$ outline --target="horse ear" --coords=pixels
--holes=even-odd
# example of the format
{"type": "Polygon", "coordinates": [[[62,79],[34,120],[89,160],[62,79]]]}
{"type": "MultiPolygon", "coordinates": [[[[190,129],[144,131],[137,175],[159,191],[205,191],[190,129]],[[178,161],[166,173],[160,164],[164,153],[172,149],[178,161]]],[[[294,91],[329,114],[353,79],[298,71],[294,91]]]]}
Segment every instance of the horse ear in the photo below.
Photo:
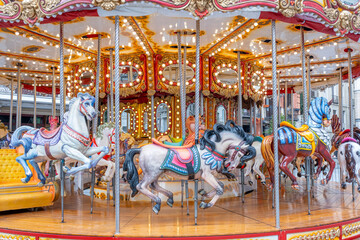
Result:
{"type": "Polygon", "coordinates": [[[329,106],[332,104],[333,100],[332,98],[328,103],[328,107],[329,106]]]}

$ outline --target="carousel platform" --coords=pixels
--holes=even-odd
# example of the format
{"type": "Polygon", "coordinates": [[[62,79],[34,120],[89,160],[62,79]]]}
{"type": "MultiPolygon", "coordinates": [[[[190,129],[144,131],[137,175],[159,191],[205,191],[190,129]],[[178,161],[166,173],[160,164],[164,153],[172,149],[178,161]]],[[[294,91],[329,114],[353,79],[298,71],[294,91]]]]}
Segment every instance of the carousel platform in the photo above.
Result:
{"type": "Polygon", "coordinates": [[[272,206],[271,194],[262,187],[255,191],[246,195],[244,204],[236,197],[219,200],[215,206],[205,210],[199,209],[198,226],[194,226],[193,204],[190,205],[190,217],[186,213],[186,208],[181,208],[178,201],[172,209],[164,203],[158,216],[151,212],[151,202],[140,202],[122,201],[120,212],[120,234],[114,236],[115,226],[115,218],[113,202],[95,198],[94,213],[90,215],[90,197],[83,195],[68,195],[65,199],[65,223],[61,223],[60,200],[52,206],[36,211],[21,210],[4,212],[0,212],[0,239],[155,239],[162,238],[185,239],[305,239],[355,239],[360,238],[360,197],[357,192],[355,202],[352,201],[351,186],[345,192],[339,188],[337,183],[332,183],[327,186],[315,186],[316,192],[315,197],[311,199],[311,215],[307,215],[307,197],[303,183],[299,192],[295,192],[288,187],[282,187],[280,203],[281,211],[281,229],[275,229],[275,212],[272,206]]]}

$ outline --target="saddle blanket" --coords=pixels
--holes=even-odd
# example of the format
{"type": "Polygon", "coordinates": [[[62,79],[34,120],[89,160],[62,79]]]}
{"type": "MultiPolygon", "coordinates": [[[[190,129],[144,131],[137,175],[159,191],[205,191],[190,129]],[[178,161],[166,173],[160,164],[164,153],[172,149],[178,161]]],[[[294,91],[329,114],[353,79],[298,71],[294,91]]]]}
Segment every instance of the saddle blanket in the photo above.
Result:
{"type": "Polygon", "coordinates": [[[53,138],[47,138],[42,135],[39,129],[35,134],[33,141],[33,143],[37,145],[41,145],[43,146],[47,143],[50,145],[48,146],[53,146],[57,144],[60,140],[61,138],[62,128],[61,128],[57,131],[58,132],[51,137],[53,138]]]}
{"type": "Polygon", "coordinates": [[[198,150],[196,146],[192,146],[194,147],[183,149],[169,149],[163,163],[162,164],[160,168],[160,169],[169,170],[181,175],[188,176],[186,175],[193,174],[188,172],[188,167],[185,165],[190,164],[194,170],[194,174],[195,174],[199,171],[200,167],[200,156],[198,150]]]}
{"type": "MultiPolygon", "coordinates": [[[[312,143],[308,141],[305,137],[298,135],[297,137],[296,146],[296,150],[312,150],[312,143]]],[[[314,140],[315,144],[315,146],[317,146],[318,140],[316,137],[314,140]]]]}

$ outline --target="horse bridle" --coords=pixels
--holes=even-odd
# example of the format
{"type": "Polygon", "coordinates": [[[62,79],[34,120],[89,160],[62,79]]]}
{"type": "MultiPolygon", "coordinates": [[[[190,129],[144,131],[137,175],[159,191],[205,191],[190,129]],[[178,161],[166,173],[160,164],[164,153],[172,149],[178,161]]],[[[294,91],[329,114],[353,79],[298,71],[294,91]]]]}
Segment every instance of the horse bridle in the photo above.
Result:
{"type": "Polygon", "coordinates": [[[84,106],[84,103],[90,99],[86,99],[88,100],[84,100],[80,102],[80,112],[85,116],[90,116],[88,113],[88,112],[84,106]]]}
{"type": "Polygon", "coordinates": [[[241,141],[243,142],[240,142],[240,144],[236,146],[229,146],[227,150],[227,151],[229,150],[233,150],[233,149],[235,150],[232,154],[230,158],[230,162],[233,162],[236,156],[239,152],[243,154],[244,156],[247,152],[243,149],[242,148],[242,147],[245,143],[245,141],[241,141]]]}

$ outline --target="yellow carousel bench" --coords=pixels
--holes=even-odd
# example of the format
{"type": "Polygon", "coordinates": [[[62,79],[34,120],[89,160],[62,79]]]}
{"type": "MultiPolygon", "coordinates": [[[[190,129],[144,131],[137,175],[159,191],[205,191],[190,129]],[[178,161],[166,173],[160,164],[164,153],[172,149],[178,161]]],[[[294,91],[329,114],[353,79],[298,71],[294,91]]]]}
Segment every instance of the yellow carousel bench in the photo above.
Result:
{"type": "Polygon", "coordinates": [[[16,157],[20,155],[16,150],[10,149],[0,149],[0,211],[41,207],[53,205],[53,203],[58,197],[59,189],[56,184],[49,183],[42,187],[36,186],[40,182],[37,178],[36,173],[30,165],[30,169],[35,174],[27,184],[22,183],[20,179],[24,177],[24,171],[21,165],[16,162],[16,157]]]}

